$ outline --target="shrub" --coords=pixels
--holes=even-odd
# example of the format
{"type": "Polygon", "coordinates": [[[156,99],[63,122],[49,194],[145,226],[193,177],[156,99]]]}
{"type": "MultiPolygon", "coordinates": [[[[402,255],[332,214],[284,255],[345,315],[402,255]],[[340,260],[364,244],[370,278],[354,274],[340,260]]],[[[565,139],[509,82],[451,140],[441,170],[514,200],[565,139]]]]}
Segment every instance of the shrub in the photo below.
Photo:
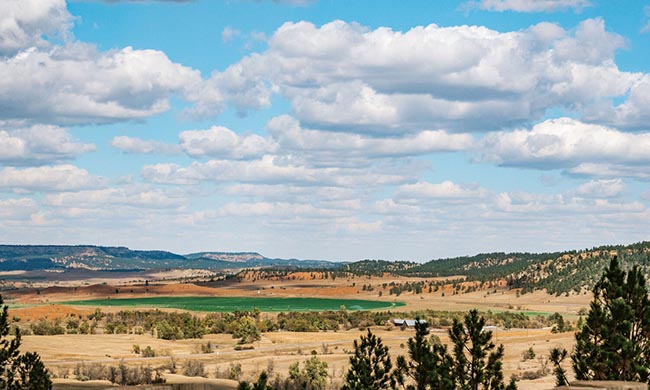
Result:
{"type": "Polygon", "coordinates": [[[528,348],[530,349],[525,350],[522,354],[522,361],[525,361],[534,359],[536,355],[532,347],[528,348]]]}
{"type": "Polygon", "coordinates": [[[228,379],[235,380],[239,380],[242,374],[242,370],[241,365],[240,363],[230,363],[229,369],[228,372],[228,379]]]}
{"type": "Polygon", "coordinates": [[[146,346],[141,352],[142,357],[146,357],[147,358],[156,356],[156,354],[155,350],[152,349],[151,346],[146,346]]]}
{"type": "Polygon", "coordinates": [[[190,359],[186,361],[183,371],[183,375],[193,377],[206,377],[205,369],[203,362],[198,360],[190,359]]]}

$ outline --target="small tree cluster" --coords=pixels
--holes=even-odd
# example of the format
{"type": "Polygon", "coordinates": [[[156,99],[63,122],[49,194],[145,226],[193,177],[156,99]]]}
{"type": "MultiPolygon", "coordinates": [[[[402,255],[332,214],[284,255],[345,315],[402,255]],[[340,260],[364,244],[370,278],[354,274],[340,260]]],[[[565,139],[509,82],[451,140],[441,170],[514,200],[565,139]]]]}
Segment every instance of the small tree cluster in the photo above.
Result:
{"type": "Polygon", "coordinates": [[[312,390],[322,390],[326,388],[327,382],[327,372],[328,364],[314,356],[304,361],[302,369],[300,367],[298,362],[296,362],[289,367],[289,380],[294,384],[293,388],[312,390]]]}
{"type": "Polygon", "coordinates": [[[388,349],[369,329],[366,337],[362,336],[360,342],[354,341],[355,354],[350,359],[351,366],[346,376],[345,390],[382,390],[394,389],[399,385],[409,390],[451,390],[455,389],[468,390],[513,390],[517,387],[512,379],[507,386],[504,382],[502,368],[503,346],[496,347],[492,340],[491,332],[484,330],[485,322],[484,318],[478,316],[477,310],[472,310],[465,317],[463,322],[455,319],[449,334],[453,347],[451,354],[436,338],[428,338],[428,327],[425,322],[416,321],[416,335],[408,340],[409,357],[399,356],[397,360],[397,368],[393,371],[388,349]]]}
{"type": "Polygon", "coordinates": [[[268,374],[263,370],[258,379],[255,383],[251,384],[247,381],[243,381],[239,382],[237,389],[240,390],[273,390],[273,387],[267,385],[268,381],[268,374]]]}
{"type": "MultiPolygon", "coordinates": [[[[150,365],[129,367],[123,361],[117,366],[106,366],[98,363],[92,364],[86,364],[80,363],[74,369],[75,378],[80,381],[97,380],[107,380],[114,384],[126,386],[149,384],[158,384],[166,382],[159,369],[152,368],[150,365]]],[[[36,387],[35,390],[40,388],[36,387]]]]}

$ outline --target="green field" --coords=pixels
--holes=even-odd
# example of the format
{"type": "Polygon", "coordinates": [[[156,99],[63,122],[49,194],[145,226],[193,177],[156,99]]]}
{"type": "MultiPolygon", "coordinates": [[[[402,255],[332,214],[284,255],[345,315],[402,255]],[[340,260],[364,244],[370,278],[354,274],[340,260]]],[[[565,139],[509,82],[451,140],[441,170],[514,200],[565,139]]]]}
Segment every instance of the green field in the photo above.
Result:
{"type": "Polygon", "coordinates": [[[406,305],[401,302],[391,302],[364,300],[312,298],[265,298],[243,297],[151,297],[143,298],[107,299],[71,301],[61,302],[61,304],[77,306],[99,306],[151,308],[170,308],[197,311],[213,312],[250,311],[256,308],[263,312],[315,311],[339,310],[343,305],[348,310],[369,310],[393,308],[406,305]]]}

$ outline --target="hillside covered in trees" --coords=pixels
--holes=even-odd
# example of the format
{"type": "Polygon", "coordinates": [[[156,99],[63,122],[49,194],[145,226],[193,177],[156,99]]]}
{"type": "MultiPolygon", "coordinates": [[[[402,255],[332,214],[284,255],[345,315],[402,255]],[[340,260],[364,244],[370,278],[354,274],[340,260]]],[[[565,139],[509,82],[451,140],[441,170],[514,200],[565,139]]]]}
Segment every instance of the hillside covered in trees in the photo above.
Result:
{"type": "MultiPolygon", "coordinates": [[[[592,289],[598,278],[614,256],[618,256],[623,268],[628,269],[637,264],[646,276],[650,275],[650,241],[626,245],[601,246],[589,249],[549,253],[510,253],[498,252],[432,260],[421,264],[407,261],[363,260],[326,268],[305,267],[300,270],[309,273],[311,279],[324,279],[347,278],[357,276],[376,277],[391,275],[403,277],[432,278],[446,277],[446,280],[410,281],[406,278],[402,284],[410,292],[409,285],[415,291],[448,283],[456,284],[460,282],[476,282],[472,289],[506,285],[510,288],[517,289],[523,294],[537,290],[545,290],[551,294],[584,293],[592,289]]],[[[247,276],[250,280],[265,279],[291,280],[297,268],[292,267],[276,267],[242,271],[238,276],[247,276]],[[248,274],[254,272],[253,278],[248,274]]]]}
{"type": "Polygon", "coordinates": [[[638,265],[644,274],[650,274],[650,242],[641,242],[629,245],[605,246],[577,251],[538,254],[528,253],[493,253],[429,261],[423,264],[400,271],[399,274],[406,276],[433,277],[446,276],[464,276],[468,281],[489,282],[504,280],[513,288],[521,288],[523,293],[546,289],[549,293],[557,295],[573,291],[577,293],[591,290],[613,256],[618,255],[624,268],[629,268],[633,265],[638,265]]]}

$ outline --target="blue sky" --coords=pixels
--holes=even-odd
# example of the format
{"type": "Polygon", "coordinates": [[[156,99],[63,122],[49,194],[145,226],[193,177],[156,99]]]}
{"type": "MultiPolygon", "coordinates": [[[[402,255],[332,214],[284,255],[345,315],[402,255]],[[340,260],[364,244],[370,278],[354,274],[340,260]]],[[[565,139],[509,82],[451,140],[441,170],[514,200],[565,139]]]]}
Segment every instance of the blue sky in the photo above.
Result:
{"type": "Polygon", "coordinates": [[[647,240],[650,199],[650,7],[642,1],[550,0],[393,1],[276,0],[244,1],[11,0],[0,3],[0,232],[5,243],[118,245],[176,251],[258,251],[268,256],[350,260],[369,258],[417,260],[494,251],[550,251],[647,240]]]}

